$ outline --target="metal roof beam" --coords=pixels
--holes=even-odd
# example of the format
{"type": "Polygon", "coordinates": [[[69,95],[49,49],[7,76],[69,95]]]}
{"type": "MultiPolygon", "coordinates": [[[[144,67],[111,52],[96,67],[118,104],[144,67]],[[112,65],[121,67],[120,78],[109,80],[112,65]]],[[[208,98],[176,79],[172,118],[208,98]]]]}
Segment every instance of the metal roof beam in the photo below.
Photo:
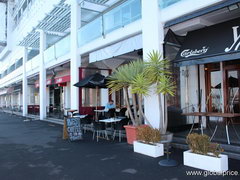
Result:
{"type": "Polygon", "coordinates": [[[55,35],[60,36],[61,37],[66,35],[68,33],[64,33],[52,31],[45,31],[46,34],[55,35]]]}
{"type": "Polygon", "coordinates": [[[100,14],[102,11],[95,10],[87,8],[82,7],[80,8],[87,11],[94,12],[100,14]]]}
{"type": "MultiPolygon", "coordinates": [[[[106,7],[110,7],[104,3],[100,3],[92,0],[84,0],[84,2],[86,2],[98,5],[106,7]]],[[[107,2],[107,1],[106,0],[106,2],[107,2]]]]}

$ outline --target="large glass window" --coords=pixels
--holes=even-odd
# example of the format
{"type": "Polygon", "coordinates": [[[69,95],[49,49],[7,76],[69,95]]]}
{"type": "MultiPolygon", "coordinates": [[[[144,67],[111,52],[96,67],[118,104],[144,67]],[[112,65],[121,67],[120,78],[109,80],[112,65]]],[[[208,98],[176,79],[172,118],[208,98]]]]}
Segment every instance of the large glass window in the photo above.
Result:
{"type": "Polygon", "coordinates": [[[222,79],[222,73],[220,70],[220,63],[215,63],[213,64],[209,64],[205,66],[205,69],[207,77],[207,83],[206,104],[208,109],[207,110],[211,112],[222,112],[223,104],[223,100],[222,83],[221,85],[222,79]]]}
{"type": "Polygon", "coordinates": [[[228,71],[227,72],[227,92],[228,96],[227,101],[228,99],[229,110],[230,112],[239,113],[240,111],[239,92],[239,79],[240,73],[239,75],[239,70],[230,70],[228,71]]]}

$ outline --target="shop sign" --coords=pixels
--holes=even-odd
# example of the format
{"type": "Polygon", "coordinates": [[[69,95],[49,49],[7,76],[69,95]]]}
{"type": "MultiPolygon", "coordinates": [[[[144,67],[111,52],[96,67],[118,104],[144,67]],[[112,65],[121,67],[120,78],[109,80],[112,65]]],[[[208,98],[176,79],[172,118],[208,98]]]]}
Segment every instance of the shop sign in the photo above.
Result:
{"type": "Polygon", "coordinates": [[[52,83],[51,79],[48,79],[46,83],[47,85],[51,85],[52,84],[51,81],[52,83]]]}
{"type": "Polygon", "coordinates": [[[67,82],[70,82],[70,75],[66,76],[60,77],[59,78],[55,78],[55,84],[59,84],[67,82]]]}
{"type": "Polygon", "coordinates": [[[212,26],[197,30],[189,32],[188,33],[176,57],[175,61],[179,62],[187,60],[197,60],[201,58],[223,55],[231,53],[235,53],[240,51],[240,18],[218,24],[212,26]]]}
{"type": "Polygon", "coordinates": [[[197,49],[193,50],[189,49],[183,50],[181,53],[181,57],[183,57],[187,58],[193,56],[197,56],[202,55],[206,53],[207,53],[208,49],[208,48],[204,46],[204,47],[201,48],[203,49],[197,49]]]}
{"type": "Polygon", "coordinates": [[[226,48],[225,51],[226,52],[228,52],[232,50],[237,51],[239,49],[240,43],[240,35],[238,34],[238,30],[239,26],[234,26],[236,27],[232,27],[233,31],[233,44],[231,44],[231,46],[226,48]]]}

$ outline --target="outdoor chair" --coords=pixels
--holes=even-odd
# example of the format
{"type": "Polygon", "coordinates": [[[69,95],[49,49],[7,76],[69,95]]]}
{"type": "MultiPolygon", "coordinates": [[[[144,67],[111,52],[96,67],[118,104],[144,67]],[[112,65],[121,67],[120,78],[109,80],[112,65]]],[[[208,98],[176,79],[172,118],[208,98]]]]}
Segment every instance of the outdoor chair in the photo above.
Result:
{"type": "Polygon", "coordinates": [[[96,133],[97,141],[98,143],[98,140],[101,134],[102,134],[102,137],[107,139],[108,141],[108,137],[105,125],[105,123],[97,122],[94,121],[93,124],[93,141],[95,137],[95,133],[96,133]]]}
{"type": "Polygon", "coordinates": [[[128,108],[124,108],[120,109],[120,111],[118,115],[119,116],[123,116],[121,117],[125,116],[127,109],[128,108]]]}
{"type": "Polygon", "coordinates": [[[92,129],[93,127],[92,126],[93,120],[93,116],[91,115],[87,115],[86,117],[81,119],[81,124],[85,134],[87,132],[85,131],[89,128],[92,129]]]}
{"type": "Polygon", "coordinates": [[[114,127],[113,139],[114,141],[117,132],[118,132],[119,140],[120,143],[121,141],[122,135],[122,131],[124,131],[124,126],[128,124],[129,123],[129,119],[128,118],[124,118],[126,119],[123,119],[120,121],[116,123],[115,123],[113,127],[114,127]]]}
{"type": "Polygon", "coordinates": [[[112,118],[116,116],[116,109],[114,108],[111,109],[110,108],[106,114],[107,118],[112,118]]]}

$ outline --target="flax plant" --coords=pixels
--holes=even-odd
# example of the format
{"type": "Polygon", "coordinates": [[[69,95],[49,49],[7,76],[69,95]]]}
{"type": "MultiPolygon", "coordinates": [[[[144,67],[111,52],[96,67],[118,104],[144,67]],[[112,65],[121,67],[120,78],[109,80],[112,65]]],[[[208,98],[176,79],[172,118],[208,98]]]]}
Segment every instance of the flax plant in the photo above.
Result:
{"type": "Polygon", "coordinates": [[[148,54],[148,58],[146,62],[146,66],[144,72],[147,77],[149,81],[152,85],[155,85],[156,89],[155,91],[158,97],[159,104],[160,120],[159,125],[159,129],[163,135],[164,134],[166,133],[168,121],[167,116],[167,108],[163,107],[162,98],[164,98],[164,104],[167,104],[166,100],[166,96],[168,95],[173,96],[175,95],[175,87],[176,89],[175,83],[172,78],[172,73],[170,70],[170,64],[169,60],[165,59],[162,58],[161,54],[157,51],[152,51],[152,52],[148,54]],[[164,113],[165,111],[165,116],[163,115],[164,113]]]}
{"type": "Polygon", "coordinates": [[[110,93],[113,93],[114,91],[118,91],[122,89],[123,89],[125,96],[124,95],[128,113],[134,126],[137,126],[142,124],[141,121],[137,115],[137,108],[136,101],[137,96],[134,94],[132,97],[133,102],[133,106],[134,114],[132,113],[131,108],[129,97],[128,89],[131,88],[132,84],[132,83],[137,76],[138,75],[143,73],[145,64],[144,63],[142,60],[137,60],[128,64],[121,66],[117,69],[116,69],[114,73],[109,77],[107,85],[111,90],[110,93]]]}
{"type": "Polygon", "coordinates": [[[153,50],[148,56],[146,63],[142,60],[137,60],[125,65],[119,67],[109,78],[107,85],[111,90],[110,93],[123,89],[125,96],[125,100],[130,118],[134,126],[142,125],[142,118],[151,127],[152,127],[144,113],[142,105],[143,97],[149,95],[149,87],[155,87],[155,92],[158,96],[159,104],[160,117],[159,130],[164,134],[166,133],[167,125],[167,108],[164,109],[162,103],[162,95],[166,104],[166,95],[174,96],[175,92],[175,84],[172,78],[172,74],[170,70],[170,64],[168,60],[162,58],[159,52],[153,50]],[[131,90],[134,114],[132,112],[130,106],[129,96],[128,89],[131,90]],[[139,118],[137,112],[137,103],[138,101],[139,113],[139,118]],[[163,115],[165,109],[165,118],[163,115]]]}

